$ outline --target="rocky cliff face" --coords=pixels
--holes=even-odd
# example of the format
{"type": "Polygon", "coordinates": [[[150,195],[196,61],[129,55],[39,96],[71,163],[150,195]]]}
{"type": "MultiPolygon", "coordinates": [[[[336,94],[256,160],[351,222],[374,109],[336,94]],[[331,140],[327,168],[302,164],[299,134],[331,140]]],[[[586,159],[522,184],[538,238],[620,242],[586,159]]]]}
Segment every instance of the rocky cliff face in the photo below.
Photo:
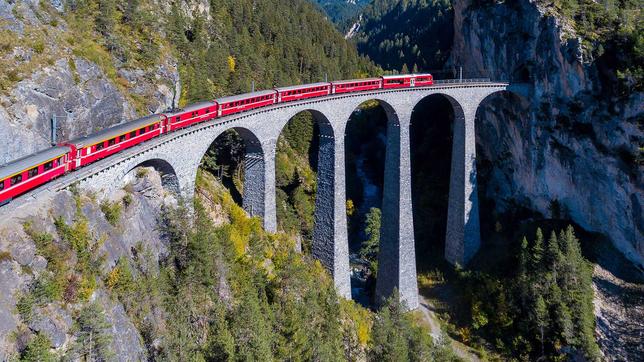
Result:
{"type": "Polygon", "coordinates": [[[469,0],[453,1],[455,38],[450,61],[472,73],[485,74],[494,79],[504,79],[531,84],[531,95],[523,99],[513,95],[492,96],[480,111],[477,133],[480,162],[480,177],[486,184],[486,198],[494,200],[497,213],[523,207],[549,217],[553,217],[553,201],[558,200],[561,217],[572,220],[587,230],[605,234],[635,265],[644,266],[644,219],[642,215],[644,168],[637,160],[639,149],[644,142],[643,118],[644,98],[642,93],[633,93],[628,96],[617,96],[608,90],[595,60],[587,55],[571,26],[564,21],[550,15],[532,1],[523,0],[480,7],[469,0]]]}
{"type": "MultiPolygon", "coordinates": [[[[108,284],[100,281],[86,301],[51,300],[45,299],[37,293],[31,318],[27,318],[17,305],[21,299],[37,290],[36,285],[50,279],[54,269],[43,256],[44,252],[25,231],[24,224],[29,223],[36,233],[46,233],[53,236],[53,243],[62,249],[67,248],[54,221],[59,217],[70,226],[80,213],[87,221],[92,237],[100,242],[96,254],[102,255],[101,274],[108,275],[120,258],[133,262],[137,257],[138,243],[145,243],[145,247],[155,264],[168,251],[158,227],[163,206],[176,204],[173,196],[163,189],[160,175],[152,169],[146,169],[131,177],[133,181],[125,188],[105,197],[119,203],[126,201],[116,223],[112,225],[92,195],[75,196],[69,191],[59,192],[50,200],[43,200],[0,215],[0,309],[0,362],[17,356],[36,332],[43,334],[50,340],[52,349],[59,355],[69,355],[77,338],[74,326],[78,321],[79,310],[88,303],[94,302],[99,305],[108,327],[104,332],[111,340],[109,346],[115,360],[126,361],[145,360],[147,352],[140,332],[129,318],[123,306],[112,293],[108,284]]],[[[63,262],[73,267],[79,257],[75,255],[63,262]]],[[[68,254],[60,254],[61,259],[68,254]]],[[[152,314],[148,318],[155,319],[152,314]]]]}
{"type": "Polygon", "coordinates": [[[0,164],[48,147],[51,140],[51,118],[55,115],[58,119],[58,141],[64,141],[83,136],[94,131],[144,115],[162,111],[176,104],[180,90],[179,76],[175,60],[170,57],[164,57],[159,65],[146,69],[134,69],[111,59],[102,62],[100,50],[93,50],[87,45],[78,45],[79,39],[70,39],[74,33],[69,31],[70,25],[65,22],[60,3],[35,0],[23,1],[0,0],[0,63],[3,67],[2,84],[0,91],[0,140],[3,146],[0,150],[0,164]]]}

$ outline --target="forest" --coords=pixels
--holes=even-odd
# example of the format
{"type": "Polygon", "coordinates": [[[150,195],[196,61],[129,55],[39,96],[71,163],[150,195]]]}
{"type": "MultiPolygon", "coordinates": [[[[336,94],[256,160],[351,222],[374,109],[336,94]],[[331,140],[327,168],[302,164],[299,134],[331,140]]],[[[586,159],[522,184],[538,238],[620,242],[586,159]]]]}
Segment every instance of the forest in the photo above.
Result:
{"type": "MultiPolygon", "coordinates": [[[[407,313],[394,294],[380,310],[373,309],[373,289],[378,272],[378,253],[382,206],[377,196],[366,197],[364,179],[382,187],[387,119],[381,106],[374,100],[358,107],[347,127],[347,213],[352,250],[365,264],[367,301],[362,304],[337,297],[329,274],[310,255],[313,230],[319,131],[310,113],[297,114],[283,130],[277,145],[276,163],[278,234],[268,234],[238,206],[242,194],[244,145],[234,131],[219,138],[204,157],[198,179],[199,196],[196,201],[194,225],[188,222],[184,205],[165,210],[164,228],[170,251],[160,260],[153,260],[143,244],[137,247],[135,260],[123,258],[107,272],[98,252],[101,243],[90,234],[81,205],[88,200],[77,194],[78,210],[71,225],[58,219],[55,231],[60,241],[25,224],[25,229],[49,264],[43,277],[34,281],[17,306],[23,321],[29,321],[37,307],[52,303],[80,306],[74,317],[75,342],[69,349],[69,356],[86,360],[109,360],[107,325],[99,306],[89,301],[96,288],[105,287],[123,306],[142,336],[149,360],[249,361],[256,360],[458,361],[449,337],[474,347],[478,356],[492,360],[562,360],[580,357],[595,361],[599,358],[592,301],[592,266],[582,251],[583,237],[575,227],[560,223],[555,199],[551,216],[538,215],[529,226],[507,219],[486,226],[506,239],[507,253],[493,260],[504,267],[476,264],[468,271],[428,257],[443,254],[438,235],[443,235],[448,180],[449,162],[436,162],[433,168],[412,165],[414,218],[425,222],[415,224],[420,289],[430,300],[450,303],[439,317],[444,336],[432,339],[419,313],[407,313]],[[216,205],[224,210],[230,222],[215,226],[206,210],[216,205]]],[[[160,21],[154,16],[154,2],[146,0],[67,0],[65,18],[71,34],[68,39],[75,55],[92,60],[118,84],[117,67],[132,69],[158,67],[160,57],[169,54],[177,60],[182,85],[179,106],[201,100],[258,89],[323,80],[372,76],[390,72],[430,71],[447,78],[452,70],[443,70],[452,43],[452,2],[437,0],[376,0],[363,10],[363,30],[350,43],[327,21],[316,6],[304,0],[211,0],[203,13],[192,12],[183,1],[169,3],[160,21]]],[[[642,23],[631,20],[628,11],[637,5],[629,1],[608,2],[608,7],[582,0],[554,2],[556,7],[572,20],[594,55],[618,71],[619,91],[642,88],[642,23]],[[613,56],[615,48],[625,48],[624,56],[613,56]]],[[[421,105],[414,119],[412,133],[412,161],[451,153],[450,115],[443,100],[421,105]],[[439,125],[425,123],[428,114],[450,120],[439,125]]],[[[51,344],[43,334],[34,333],[15,359],[25,361],[53,361],[62,358],[47,347],[51,344]]],[[[118,226],[121,212],[130,204],[127,199],[100,205],[107,221],[118,226]]],[[[349,15],[324,7],[339,22],[349,15]]],[[[136,99],[138,112],[145,113],[145,99],[136,99]]],[[[495,1],[476,1],[473,6],[490,6],[495,1]]],[[[121,84],[125,93],[130,85],[121,84]]]]}

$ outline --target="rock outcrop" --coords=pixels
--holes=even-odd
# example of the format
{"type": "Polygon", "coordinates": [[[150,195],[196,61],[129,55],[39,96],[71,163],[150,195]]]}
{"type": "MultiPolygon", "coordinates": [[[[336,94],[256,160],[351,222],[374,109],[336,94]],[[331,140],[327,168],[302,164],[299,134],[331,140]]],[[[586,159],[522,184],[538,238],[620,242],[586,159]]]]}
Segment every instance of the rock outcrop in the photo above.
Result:
{"type": "MultiPolygon", "coordinates": [[[[59,355],[68,351],[74,340],[73,325],[83,302],[73,304],[58,300],[35,306],[30,320],[26,320],[18,312],[17,305],[21,297],[29,293],[35,281],[47,272],[47,261],[39,253],[33,240],[25,231],[23,224],[27,221],[37,233],[45,232],[53,236],[55,243],[62,243],[55,224],[55,218],[61,218],[66,224],[71,224],[79,211],[87,221],[91,234],[103,242],[97,252],[104,257],[102,274],[107,275],[122,257],[131,262],[136,258],[137,244],[144,242],[146,251],[156,262],[168,252],[159,225],[164,205],[175,205],[176,201],[171,193],[163,188],[160,175],[153,169],[145,169],[130,177],[132,182],[124,189],[109,195],[102,195],[105,199],[124,204],[115,226],[110,223],[93,195],[81,195],[79,199],[67,190],[54,195],[51,200],[39,200],[0,216],[0,308],[0,362],[15,356],[20,348],[21,338],[11,337],[17,335],[29,335],[35,332],[43,333],[50,341],[52,347],[59,355]],[[80,211],[77,207],[76,200],[80,200],[80,211]]],[[[107,286],[98,280],[98,285],[87,302],[96,302],[100,307],[110,328],[105,332],[111,337],[110,348],[116,360],[125,361],[145,360],[147,352],[139,331],[130,319],[123,306],[111,293],[107,286]]]]}
{"type": "Polygon", "coordinates": [[[644,116],[644,94],[636,92],[627,97],[614,95],[608,90],[595,62],[582,47],[572,28],[565,20],[549,15],[533,1],[523,0],[486,6],[467,0],[454,1],[454,24],[455,34],[451,62],[475,74],[485,74],[492,78],[527,83],[532,87],[530,97],[521,99],[512,95],[492,96],[478,113],[479,120],[477,132],[480,162],[480,179],[486,183],[486,198],[494,200],[496,211],[502,212],[524,208],[548,217],[570,219],[587,230],[607,235],[618,249],[637,265],[644,267],[644,219],[642,214],[644,166],[637,162],[638,149],[644,142],[644,131],[641,123],[644,116]],[[561,215],[551,215],[554,201],[560,205],[561,215]]]}
{"type": "MultiPolygon", "coordinates": [[[[0,63],[6,68],[2,71],[11,76],[0,92],[0,140],[4,146],[0,149],[0,164],[49,147],[51,140],[51,117],[57,116],[57,141],[62,142],[86,135],[109,126],[145,115],[162,111],[177,104],[180,92],[180,84],[176,61],[170,56],[163,56],[161,64],[150,69],[132,69],[114,59],[112,65],[98,64],[80,56],[68,38],[69,25],[64,22],[63,17],[50,15],[37,1],[27,2],[0,0],[0,30],[9,31],[3,36],[14,37],[15,41],[7,44],[13,49],[0,50],[0,63]]],[[[59,6],[52,11],[63,10],[59,6]]]]}

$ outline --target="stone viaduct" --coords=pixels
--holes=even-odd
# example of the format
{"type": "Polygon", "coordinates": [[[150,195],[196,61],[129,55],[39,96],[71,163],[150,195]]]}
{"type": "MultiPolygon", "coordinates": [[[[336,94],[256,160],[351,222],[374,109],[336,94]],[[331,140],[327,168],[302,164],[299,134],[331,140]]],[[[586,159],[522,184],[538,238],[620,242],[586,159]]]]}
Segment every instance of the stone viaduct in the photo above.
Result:
{"type": "Polygon", "coordinates": [[[410,130],[412,113],[416,105],[426,97],[439,93],[448,99],[454,110],[453,143],[445,257],[452,264],[466,264],[478,250],[480,243],[477,184],[476,179],[475,116],[481,101],[495,92],[513,90],[507,83],[480,82],[476,83],[443,83],[430,87],[350,93],[281,104],[225,117],[167,134],[91,165],[58,181],[58,190],[78,181],[80,188],[106,191],[124,186],[126,174],[141,165],[153,166],[161,172],[168,185],[189,200],[194,194],[197,170],[205,153],[218,136],[229,129],[235,129],[245,141],[246,147],[243,207],[250,215],[262,218],[265,230],[276,231],[275,157],[277,140],[284,127],[297,113],[310,111],[320,128],[318,175],[313,243],[313,253],[332,274],[338,293],[344,297],[351,298],[349,257],[346,216],[344,134],[348,120],[359,105],[370,100],[378,100],[388,117],[379,266],[376,291],[378,298],[387,297],[397,287],[401,298],[411,310],[418,307],[411,185],[410,130]]]}

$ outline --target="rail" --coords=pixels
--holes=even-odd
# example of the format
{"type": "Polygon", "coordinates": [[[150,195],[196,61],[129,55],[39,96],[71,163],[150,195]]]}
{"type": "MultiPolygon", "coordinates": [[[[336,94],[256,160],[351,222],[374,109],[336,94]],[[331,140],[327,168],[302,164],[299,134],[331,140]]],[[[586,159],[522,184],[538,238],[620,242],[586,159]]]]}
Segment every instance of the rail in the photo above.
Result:
{"type": "Polygon", "coordinates": [[[433,83],[436,84],[442,84],[463,83],[482,83],[491,82],[491,78],[469,78],[465,79],[450,79],[434,80],[433,83]]]}
{"type": "MultiPolygon", "coordinates": [[[[281,103],[252,110],[248,112],[232,114],[215,120],[216,124],[210,121],[199,124],[195,124],[194,127],[188,127],[169,133],[165,133],[159,137],[150,140],[136,145],[128,149],[103,159],[99,160],[90,167],[76,170],[48,184],[45,184],[14,198],[12,202],[5,205],[16,205],[16,202],[25,201],[30,197],[35,197],[35,195],[43,191],[57,191],[83,179],[96,175],[96,168],[101,169],[109,168],[121,162],[115,159],[119,154],[123,158],[130,158],[138,154],[155,147],[177,137],[181,137],[188,133],[193,133],[202,128],[209,128],[216,125],[225,124],[237,119],[245,118],[257,113],[269,112],[277,108],[288,107],[292,107],[301,104],[322,102],[326,97],[320,97],[320,98],[301,100],[295,102],[281,103]]],[[[506,82],[493,82],[488,78],[468,78],[464,79],[454,79],[434,80],[434,85],[443,85],[447,87],[458,87],[458,84],[479,84],[483,83],[498,84],[506,82]]],[[[391,89],[379,89],[374,92],[361,92],[329,95],[328,99],[350,97],[354,96],[367,95],[377,92],[390,92],[413,91],[419,89],[431,89],[432,86],[424,86],[420,87],[391,89]]],[[[0,205],[0,215],[7,209],[4,205],[0,205]]]]}

